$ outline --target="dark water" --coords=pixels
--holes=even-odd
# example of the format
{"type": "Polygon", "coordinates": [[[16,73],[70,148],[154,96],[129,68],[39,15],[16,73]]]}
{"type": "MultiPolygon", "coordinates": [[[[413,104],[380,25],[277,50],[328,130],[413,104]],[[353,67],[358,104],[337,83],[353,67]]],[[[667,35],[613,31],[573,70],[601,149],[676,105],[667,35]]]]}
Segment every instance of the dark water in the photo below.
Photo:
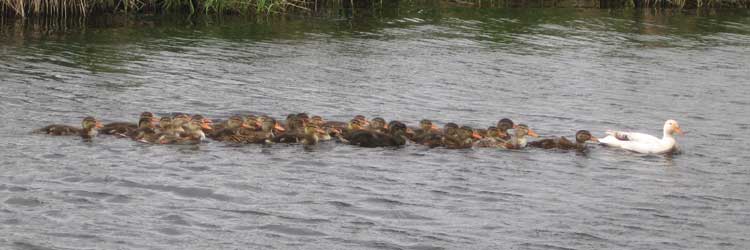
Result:
{"type": "Polygon", "coordinates": [[[345,20],[334,18],[291,18],[251,22],[238,18],[211,19],[149,18],[48,30],[42,25],[21,26],[5,20],[2,31],[0,70],[0,249],[750,249],[750,172],[748,168],[750,129],[750,18],[747,11],[729,11],[694,14],[621,10],[484,10],[410,7],[372,18],[345,20]],[[528,124],[542,135],[572,135],[577,129],[588,129],[601,136],[607,128],[631,129],[659,135],[664,119],[676,119],[689,134],[678,139],[685,153],[671,157],[638,155],[596,147],[588,155],[530,150],[512,152],[486,149],[452,151],[409,146],[402,149],[365,149],[327,143],[309,151],[298,146],[236,147],[214,142],[198,146],[151,146],[103,136],[88,144],[77,139],[31,135],[29,130],[51,123],[79,124],[81,117],[92,114],[106,121],[133,120],[145,109],[160,114],[177,111],[222,118],[235,113],[262,112],[280,117],[290,112],[303,111],[342,121],[358,113],[415,123],[422,117],[486,128],[504,116],[528,124]]]}

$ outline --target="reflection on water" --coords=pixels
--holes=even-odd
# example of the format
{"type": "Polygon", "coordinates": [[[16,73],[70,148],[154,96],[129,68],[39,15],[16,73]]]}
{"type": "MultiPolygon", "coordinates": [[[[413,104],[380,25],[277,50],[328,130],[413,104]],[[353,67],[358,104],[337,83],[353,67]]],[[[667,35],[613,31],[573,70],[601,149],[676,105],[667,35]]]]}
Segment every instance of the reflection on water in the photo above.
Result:
{"type": "Polygon", "coordinates": [[[532,249],[567,248],[747,249],[748,159],[749,102],[750,20],[747,11],[684,12],[580,9],[476,9],[404,4],[397,10],[351,19],[328,16],[251,20],[241,17],[115,17],[62,24],[31,20],[2,20],[0,47],[0,117],[1,121],[0,182],[0,247],[21,249],[142,248],[184,248],[427,249],[532,249]],[[503,116],[528,124],[541,135],[573,135],[577,129],[587,129],[600,136],[607,129],[636,130],[658,134],[664,119],[675,118],[690,133],[679,139],[684,153],[670,157],[637,155],[598,147],[585,154],[531,150],[518,151],[429,149],[413,146],[397,149],[365,149],[327,143],[308,150],[298,146],[230,146],[214,142],[198,146],[155,146],[102,137],[89,144],[78,139],[30,135],[30,130],[51,123],[77,124],[82,116],[94,115],[106,121],[135,119],[145,109],[159,114],[186,112],[221,118],[234,114],[263,113],[278,117],[303,111],[342,121],[356,114],[402,120],[413,125],[423,118],[487,128],[503,116]]]}

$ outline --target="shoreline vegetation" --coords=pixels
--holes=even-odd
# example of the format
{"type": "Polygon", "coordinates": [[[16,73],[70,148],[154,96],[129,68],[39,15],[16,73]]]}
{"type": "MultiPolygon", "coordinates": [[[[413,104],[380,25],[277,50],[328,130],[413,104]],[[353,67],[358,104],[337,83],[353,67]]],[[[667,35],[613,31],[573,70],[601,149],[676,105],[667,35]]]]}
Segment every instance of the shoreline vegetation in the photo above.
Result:
{"type": "Polygon", "coordinates": [[[369,10],[387,8],[398,8],[399,3],[406,2],[412,4],[421,2],[432,5],[436,4],[457,5],[479,8],[536,7],[618,8],[665,8],[688,9],[713,8],[750,8],[750,0],[0,0],[0,12],[3,17],[50,17],[73,18],[109,14],[139,14],[170,13],[246,15],[256,15],[260,16],[281,15],[292,13],[312,13],[324,10],[337,10],[350,16],[360,10],[369,10]]]}

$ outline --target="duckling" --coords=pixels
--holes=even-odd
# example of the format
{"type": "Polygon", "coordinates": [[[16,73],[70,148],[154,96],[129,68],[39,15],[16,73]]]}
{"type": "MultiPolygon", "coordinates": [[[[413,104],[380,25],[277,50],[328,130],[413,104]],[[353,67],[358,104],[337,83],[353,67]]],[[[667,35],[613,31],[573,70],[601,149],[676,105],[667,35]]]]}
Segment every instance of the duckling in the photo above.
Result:
{"type": "MultiPolygon", "coordinates": [[[[230,139],[234,136],[240,135],[240,130],[243,128],[249,128],[241,117],[236,115],[230,117],[226,122],[223,129],[215,131],[208,137],[218,141],[226,141],[230,139]]],[[[231,139],[234,140],[236,139],[231,139]]]]}
{"type": "Polygon", "coordinates": [[[526,125],[524,124],[518,124],[514,130],[514,136],[508,141],[504,144],[500,145],[502,148],[511,149],[521,149],[527,146],[527,141],[526,136],[539,137],[539,135],[537,134],[526,125]]]}
{"type": "Polygon", "coordinates": [[[507,130],[516,128],[517,127],[512,120],[511,120],[507,118],[502,118],[504,119],[499,120],[496,127],[497,127],[498,131],[498,138],[506,141],[510,140],[512,136],[507,132],[507,130]]]}
{"type": "Polygon", "coordinates": [[[347,125],[347,127],[337,136],[340,141],[346,143],[348,143],[354,133],[359,132],[357,131],[365,130],[365,126],[363,124],[361,120],[356,119],[352,119],[347,125]]]}
{"type": "Polygon", "coordinates": [[[355,115],[353,119],[356,120],[358,120],[363,128],[365,128],[369,127],[370,123],[370,121],[363,115],[355,115]]]}
{"type": "Polygon", "coordinates": [[[177,114],[172,117],[172,127],[174,131],[177,135],[180,135],[186,132],[184,128],[186,127],[184,125],[188,124],[191,120],[191,117],[186,114],[180,113],[177,114]]]}
{"type": "Polygon", "coordinates": [[[585,130],[578,130],[575,136],[576,139],[573,143],[563,136],[558,138],[552,138],[529,142],[527,146],[548,149],[555,149],[570,150],[585,151],[586,147],[585,143],[588,141],[598,142],[598,138],[591,135],[589,131],[585,130]]]}
{"type": "Polygon", "coordinates": [[[468,126],[463,126],[455,130],[455,132],[447,133],[443,138],[443,143],[447,149],[462,149],[469,148],[473,147],[475,139],[481,139],[481,136],[472,128],[468,126]]]}
{"type": "Polygon", "coordinates": [[[372,130],[378,132],[384,133],[387,131],[388,127],[388,125],[386,123],[385,119],[384,119],[380,117],[376,117],[371,120],[371,122],[367,128],[367,129],[372,130]]]}
{"type": "Polygon", "coordinates": [[[334,127],[328,126],[326,126],[327,122],[320,116],[315,115],[311,117],[310,123],[314,124],[318,126],[318,128],[321,128],[323,132],[318,134],[319,138],[319,140],[323,141],[327,141],[332,139],[335,135],[336,136],[341,133],[341,130],[334,127]]]}
{"type": "Polygon", "coordinates": [[[405,145],[407,139],[405,135],[407,129],[406,125],[398,121],[395,121],[390,123],[387,133],[383,133],[369,130],[358,130],[354,132],[349,140],[349,144],[364,147],[396,147],[405,145]]]}
{"type": "Polygon", "coordinates": [[[103,127],[101,123],[94,118],[89,116],[84,118],[81,124],[81,128],[77,128],[72,126],[55,124],[46,126],[33,132],[39,133],[43,133],[56,136],[68,136],[77,135],[81,136],[85,140],[90,140],[98,134],[98,130],[103,127]]]}
{"type": "Polygon", "coordinates": [[[249,131],[259,131],[261,128],[262,124],[258,117],[254,115],[248,115],[245,119],[245,123],[249,128],[244,129],[240,132],[249,131]]]}
{"type": "Polygon", "coordinates": [[[242,133],[233,135],[227,137],[226,140],[227,141],[235,143],[254,144],[258,143],[263,144],[272,142],[274,138],[276,133],[285,131],[284,129],[275,119],[268,117],[259,118],[262,122],[260,131],[243,131],[242,133]]]}
{"type": "MultiPolygon", "coordinates": [[[[419,128],[414,130],[413,136],[410,139],[416,143],[426,145],[422,142],[433,142],[437,139],[442,139],[441,132],[437,126],[433,124],[431,120],[427,119],[420,120],[419,128]]],[[[434,143],[425,143],[429,145],[434,143]]]]}
{"type": "Polygon", "coordinates": [[[325,131],[321,130],[318,125],[313,123],[306,123],[304,132],[305,131],[304,135],[301,140],[301,143],[306,146],[315,145],[319,142],[320,138],[319,137],[320,134],[325,134],[325,131]]]}
{"type": "Polygon", "coordinates": [[[210,124],[209,124],[202,119],[200,120],[192,120],[182,126],[184,131],[181,135],[167,135],[165,134],[159,137],[157,142],[160,144],[198,144],[205,140],[206,136],[202,129],[212,129],[210,124]]]}
{"type": "Polygon", "coordinates": [[[132,131],[127,134],[126,136],[134,140],[138,141],[150,135],[155,135],[157,132],[154,122],[154,119],[150,118],[141,118],[139,121],[138,125],[138,129],[132,131]]]}
{"type": "Polygon", "coordinates": [[[289,114],[286,119],[286,126],[283,133],[277,135],[273,138],[273,142],[280,143],[297,143],[301,140],[304,135],[304,130],[307,118],[307,113],[301,113],[299,114],[289,114]]]}
{"type": "Polygon", "coordinates": [[[209,125],[210,125],[211,129],[202,128],[202,130],[205,134],[209,134],[213,132],[214,128],[213,127],[213,121],[209,119],[208,119],[203,116],[199,114],[196,114],[191,117],[191,121],[194,120],[200,120],[209,125]]]}
{"type": "Polygon", "coordinates": [[[165,116],[159,120],[159,127],[156,132],[159,134],[174,134],[176,133],[173,128],[172,119],[171,117],[165,116]]]}
{"type": "Polygon", "coordinates": [[[486,131],[486,132],[485,136],[481,139],[479,141],[476,145],[478,147],[497,147],[500,145],[505,143],[506,141],[500,138],[500,133],[497,127],[491,126],[486,131]]]}
{"type": "MultiPolygon", "coordinates": [[[[310,120],[310,118],[308,114],[303,112],[302,113],[298,113],[296,116],[299,121],[303,124],[307,124],[310,120]]],[[[304,126],[302,128],[304,131],[304,126]]]]}
{"type": "MultiPolygon", "coordinates": [[[[138,129],[138,124],[127,122],[113,122],[104,125],[100,130],[101,134],[116,135],[126,135],[129,133],[138,129]]],[[[154,113],[149,112],[142,112],[138,120],[146,118],[153,120],[155,123],[156,119],[153,114],[154,113]]]]}

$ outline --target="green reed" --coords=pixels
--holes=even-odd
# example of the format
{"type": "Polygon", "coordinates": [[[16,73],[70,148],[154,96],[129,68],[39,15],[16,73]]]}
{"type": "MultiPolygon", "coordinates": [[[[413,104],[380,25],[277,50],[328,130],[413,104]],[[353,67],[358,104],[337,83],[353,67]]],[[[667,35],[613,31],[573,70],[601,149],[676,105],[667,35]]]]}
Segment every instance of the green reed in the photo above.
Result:
{"type": "Polygon", "coordinates": [[[79,16],[86,16],[94,13],[145,12],[151,13],[156,12],[181,12],[194,13],[198,12],[215,13],[258,14],[268,15],[287,12],[293,9],[306,10],[321,0],[310,0],[0,0],[0,12],[4,15],[9,15],[22,17],[31,16],[54,16],[58,17],[79,16]]]}

